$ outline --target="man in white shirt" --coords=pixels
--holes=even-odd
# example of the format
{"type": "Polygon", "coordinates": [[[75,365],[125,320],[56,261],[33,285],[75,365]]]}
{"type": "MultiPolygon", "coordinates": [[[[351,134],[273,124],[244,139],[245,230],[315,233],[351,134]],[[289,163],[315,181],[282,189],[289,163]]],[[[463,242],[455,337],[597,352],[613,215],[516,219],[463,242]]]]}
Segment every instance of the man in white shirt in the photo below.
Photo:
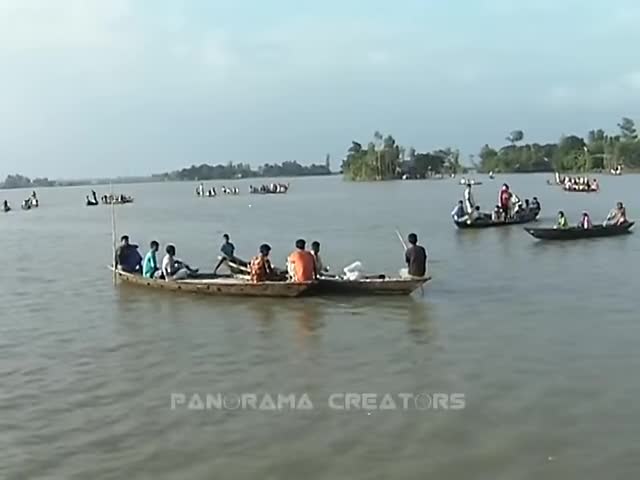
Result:
{"type": "Polygon", "coordinates": [[[168,245],[166,248],[166,254],[163,259],[162,264],[162,273],[166,281],[175,280],[183,280],[198,272],[198,269],[193,269],[179,259],[175,258],[176,250],[174,245],[168,245]]]}

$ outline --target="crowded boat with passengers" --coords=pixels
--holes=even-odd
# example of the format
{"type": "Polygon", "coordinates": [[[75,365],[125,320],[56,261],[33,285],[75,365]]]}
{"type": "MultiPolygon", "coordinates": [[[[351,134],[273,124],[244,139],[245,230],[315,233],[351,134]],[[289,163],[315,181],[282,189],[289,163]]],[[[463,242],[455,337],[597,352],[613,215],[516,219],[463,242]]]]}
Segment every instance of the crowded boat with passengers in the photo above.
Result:
{"type": "Polygon", "coordinates": [[[498,194],[498,202],[490,213],[481,211],[480,206],[476,204],[472,191],[472,185],[468,183],[465,188],[463,197],[451,213],[454,223],[459,229],[484,228],[528,223],[536,220],[540,213],[541,205],[536,196],[532,200],[526,199],[522,201],[510,188],[508,184],[503,184],[498,194]]]}
{"type": "Polygon", "coordinates": [[[271,265],[271,246],[265,243],[259,246],[257,255],[247,262],[236,258],[235,248],[228,235],[224,234],[218,263],[211,273],[203,273],[176,257],[176,246],[170,244],[165,247],[165,254],[161,262],[157,261],[160,243],[153,240],[144,259],[139,252],[139,246],[130,242],[129,236],[124,235],[115,253],[113,270],[116,277],[124,283],[160,289],[214,295],[280,297],[294,297],[305,295],[408,295],[430,280],[427,269],[427,253],[425,248],[418,244],[417,235],[412,233],[407,238],[409,245],[406,249],[404,257],[406,265],[398,277],[389,277],[385,274],[369,275],[362,274],[360,261],[345,268],[343,274],[332,275],[320,256],[320,242],[314,241],[311,245],[311,250],[306,250],[306,240],[298,239],[295,243],[295,248],[288,257],[286,270],[271,265]],[[219,274],[218,269],[227,264],[230,274],[219,274]]]}

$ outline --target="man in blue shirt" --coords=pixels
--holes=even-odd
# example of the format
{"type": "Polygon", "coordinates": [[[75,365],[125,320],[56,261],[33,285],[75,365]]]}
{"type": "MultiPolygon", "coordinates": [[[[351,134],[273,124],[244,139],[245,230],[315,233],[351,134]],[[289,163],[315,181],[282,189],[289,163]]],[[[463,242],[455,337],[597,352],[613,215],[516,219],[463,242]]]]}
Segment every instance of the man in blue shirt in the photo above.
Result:
{"type": "Polygon", "coordinates": [[[131,244],[127,235],[121,236],[121,244],[116,251],[115,260],[115,267],[120,269],[125,272],[130,273],[141,273],[142,267],[142,258],[139,253],[138,249],[138,245],[131,244]]]}
{"type": "Polygon", "coordinates": [[[158,265],[157,258],[157,253],[159,249],[159,243],[155,240],[150,243],[150,250],[146,255],[143,262],[143,277],[152,279],[155,278],[159,278],[161,272],[158,265]]]}
{"type": "Polygon", "coordinates": [[[220,251],[222,254],[217,265],[216,266],[213,273],[216,274],[221,265],[229,260],[235,260],[235,248],[234,244],[230,242],[230,238],[228,234],[225,233],[223,236],[224,241],[220,249],[220,251]]]}

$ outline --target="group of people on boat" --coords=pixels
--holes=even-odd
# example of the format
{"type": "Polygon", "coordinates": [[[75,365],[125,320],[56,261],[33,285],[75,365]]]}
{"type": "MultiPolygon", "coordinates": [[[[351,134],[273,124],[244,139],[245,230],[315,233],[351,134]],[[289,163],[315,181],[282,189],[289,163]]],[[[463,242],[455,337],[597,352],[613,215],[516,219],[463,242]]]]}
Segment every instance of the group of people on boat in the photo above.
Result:
{"type": "MultiPolygon", "coordinates": [[[[218,194],[214,186],[206,191],[204,184],[201,183],[196,189],[196,196],[201,197],[216,197],[218,194]]],[[[229,195],[239,195],[240,191],[238,187],[227,187],[223,185],[220,190],[222,194],[229,195]]]]}
{"type": "MultiPolygon", "coordinates": [[[[213,272],[216,277],[219,268],[226,263],[232,263],[243,268],[247,273],[251,282],[279,281],[284,280],[295,282],[310,282],[328,276],[329,267],[324,264],[320,254],[320,242],[314,240],[309,251],[305,239],[298,239],[295,243],[295,249],[288,255],[286,271],[279,270],[272,265],[270,258],[271,246],[266,243],[261,244],[256,255],[248,262],[244,262],[235,256],[235,245],[231,242],[229,234],[224,234],[222,244],[220,248],[221,256],[213,272]]],[[[176,257],[176,247],[172,244],[167,244],[162,262],[158,262],[157,255],[161,246],[157,240],[150,241],[149,250],[143,258],[139,252],[139,246],[130,242],[129,236],[124,235],[115,253],[114,268],[130,274],[141,275],[148,279],[169,281],[182,280],[197,276],[199,271],[176,257]]],[[[412,278],[424,278],[426,274],[427,254],[425,248],[418,244],[418,236],[412,232],[408,237],[409,246],[405,252],[405,261],[407,265],[407,277],[412,278]]]]}
{"type": "Polygon", "coordinates": [[[508,184],[503,184],[498,194],[498,202],[491,213],[485,213],[480,210],[480,206],[475,203],[472,192],[472,185],[468,183],[465,188],[463,200],[459,201],[457,205],[452,212],[452,217],[456,223],[466,222],[471,224],[479,220],[485,221],[489,220],[495,222],[506,222],[520,219],[524,216],[529,217],[535,217],[540,213],[541,207],[539,200],[536,196],[531,200],[527,199],[523,202],[515,193],[511,191],[508,184]]]}
{"type": "MultiPolygon", "coordinates": [[[[101,196],[101,200],[102,204],[110,205],[115,204],[125,204],[133,202],[133,197],[122,194],[117,195],[110,194],[101,196]]],[[[97,205],[97,197],[96,192],[92,190],[91,197],[87,195],[86,199],[87,205],[90,206],[97,205]]]]}
{"type": "Polygon", "coordinates": [[[249,192],[253,194],[282,194],[287,193],[289,188],[289,184],[275,183],[264,185],[259,186],[261,187],[256,187],[252,185],[249,186],[249,192]]]}
{"type": "Polygon", "coordinates": [[[568,176],[562,177],[556,171],[556,183],[561,186],[566,191],[595,192],[599,191],[599,184],[596,178],[582,177],[584,176],[572,177],[568,176]]]}
{"type": "Polygon", "coordinates": [[[157,259],[157,254],[160,248],[160,244],[155,240],[151,241],[148,252],[143,259],[139,252],[139,246],[131,243],[128,235],[121,236],[121,243],[116,252],[114,262],[115,268],[127,273],[134,274],[138,274],[150,279],[177,280],[184,280],[198,273],[198,269],[191,268],[189,265],[176,257],[176,249],[174,245],[168,244],[165,248],[165,254],[160,264],[157,259]]]}
{"type": "MultiPolygon", "coordinates": [[[[618,202],[615,208],[610,211],[603,225],[605,226],[614,226],[625,225],[629,221],[627,217],[626,209],[622,202],[618,202]]],[[[577,226],[578,228],[589,229],[593,227],[593,223],[588,212],[584,210],[577,226]]],[[[557,217],[555,228],[564,229],[570,226],[564,211],[559,211],[557,217]]]]}

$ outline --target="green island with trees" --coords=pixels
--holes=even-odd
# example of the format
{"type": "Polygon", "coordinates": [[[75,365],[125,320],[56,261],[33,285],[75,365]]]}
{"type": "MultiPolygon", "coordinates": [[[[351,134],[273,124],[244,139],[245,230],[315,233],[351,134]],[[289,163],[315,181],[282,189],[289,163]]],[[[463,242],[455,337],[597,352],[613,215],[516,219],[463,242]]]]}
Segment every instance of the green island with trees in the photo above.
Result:
{"type": "MultiPolygon", "coordinates": [[[[506,139],[507,144],[498,149],[485,144],[478,155],[478,162],[474,162],[472,155],[469,167],[481,172],[522,173],[547,172],[582,172],[609,171],[621,166],[630,170],[640,169],[640,143],[634,121],[625,117],[618,125],[618,133],[611,135],[600,129],[589,131],[586,139],[575,135],[563,135],[556,144],[523,143],[525,133],[521,130],[512,131],[506,139]]],[[[406,149],[398,145],[392,135],[383,136],[377,131],[365,149],[359,142],[352,142],[341,167],[346,179],[361,181],[391,180],[401,178],[426,178],[467,172],[467,167],[461,165],[459,150],[450,148],[437,150],[427,153],[417,153],[414,148],[406,149]]]]}

